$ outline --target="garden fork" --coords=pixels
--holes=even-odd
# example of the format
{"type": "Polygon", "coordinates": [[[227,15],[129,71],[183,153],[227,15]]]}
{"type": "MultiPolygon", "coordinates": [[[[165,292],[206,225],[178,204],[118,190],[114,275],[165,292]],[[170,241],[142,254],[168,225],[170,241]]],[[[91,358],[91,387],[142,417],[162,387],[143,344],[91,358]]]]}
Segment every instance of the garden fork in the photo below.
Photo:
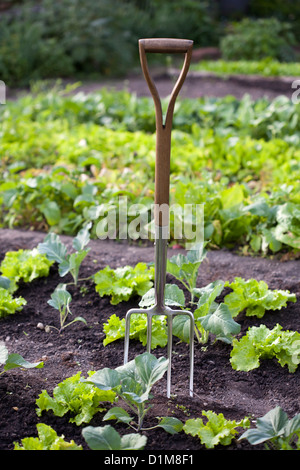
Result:
{"type": "Polygon", "coordinates": [[[147,351],[151,352],[152,326],[152,317],[156,315],[162,315],[167,317],[168,327],[168,360],[167,383],[167,397],[170,398],[171,382],[172,329],[174,315],[187,315],[190,319],[189,345],[190,349],[190,396],[193,396],[194,352],[194,318],[191,312],[183,310],[174,310],[165,305],[165,295],[167,252],[169,233],[169,195],[170,173],[171,133],[174,108],[176,99],[186,77],[191,59],[193,41],[187,40],[162,38],[164,39],[139,39],[139,50],[142,69],[154,101],[156,116],[156,152],[155,175],[155,197],[154,212],[155,234],[155,278],[154,282],[155,302],[153,307],[146,309],[132,309],[127,312],[125,323],[125,340],[124,363],[128,362],[129,337],[130,333],[130,318],[132,314],[147,314],[147,351]],[[164,124],[160,98],[156,87],[149,73],[146,52],[153,53],[185,53],[185,59],[182,69],[171,95],[164,124]]]}

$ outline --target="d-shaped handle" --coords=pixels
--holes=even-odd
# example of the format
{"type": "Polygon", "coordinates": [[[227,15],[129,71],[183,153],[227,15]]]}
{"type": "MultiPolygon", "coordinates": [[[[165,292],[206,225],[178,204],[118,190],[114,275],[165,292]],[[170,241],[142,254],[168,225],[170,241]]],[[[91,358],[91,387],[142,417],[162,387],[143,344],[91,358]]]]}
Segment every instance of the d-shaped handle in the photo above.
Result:
{"type": "Polygon", "coordinates": [[[182,39],[160,38],[153,38],[151,39],[142,39],[139,41],[140,45],[144,48],[145,52],[162,53],[186,53],[193,48],[193,41],[189,40],[182,39]]]}
{"type": "Polygon", "coordinates": [[[169,210],[170,161],[172,121],[176,99],[186,77],[189,67],[192,55],[193,41],[184,39],[156,38],[152,39],[139,39],[139,47],[141,66],[147,83],[155,104],[156,120],[156,154],[155,177],[155,207],[154,216],[156,225],[163,226],[168,225],[169,210]],[[163,118],[161,102],[157,89],[149,71],[146,53],[185,53],[185,59],[181,72],[172,92],[168,106],[165,123],[163,123],[163,118]]]}

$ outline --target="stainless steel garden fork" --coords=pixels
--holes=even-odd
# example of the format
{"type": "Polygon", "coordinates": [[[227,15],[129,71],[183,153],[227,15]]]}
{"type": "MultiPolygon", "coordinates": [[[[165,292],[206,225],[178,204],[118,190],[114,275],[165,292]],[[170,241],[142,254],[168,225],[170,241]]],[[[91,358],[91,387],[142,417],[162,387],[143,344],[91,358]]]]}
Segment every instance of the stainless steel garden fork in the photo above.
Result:
{"type": "Polygon", "coordinates": [[[165,294],[167,253],[169,233],[169,196],[170,174],[171,134],[174,108],[176,99],[186,77],[190,63],[192,53],[193,41],[177,39],[162,39],[142,39],[138,42],[142,69],[154,101],[156,116],[156,153],[155,176],[155,198],[154,211],[155,233],[155,279],[154,283],[155,297],[155,303],[153,307],[146,309],[132,309],[127,312],[125,324],[125,340],[124,363],[128,361],[130,326],[130,318],[132,314],[147,314],[147,351],[151,352],[152,326],[152,317],[156,315],[162,315],[167,317],[168,325],[168,359],[167,384],[167,397],[170,397],[171,385],[171,369],[173,317],[177,315],[187,315],[190,319],[189,345],[190,349],[190,381],[189,386],[190,396],[193,396],[194,354],[194,317],[191,312],[184,310],[174,310],[165,305],[165,294]],[[164,124],[160,97],[149,72],[146,53],[153,53],[185,53],[185,60],[180,75],[175,85],[171,95],[164,124]]]}

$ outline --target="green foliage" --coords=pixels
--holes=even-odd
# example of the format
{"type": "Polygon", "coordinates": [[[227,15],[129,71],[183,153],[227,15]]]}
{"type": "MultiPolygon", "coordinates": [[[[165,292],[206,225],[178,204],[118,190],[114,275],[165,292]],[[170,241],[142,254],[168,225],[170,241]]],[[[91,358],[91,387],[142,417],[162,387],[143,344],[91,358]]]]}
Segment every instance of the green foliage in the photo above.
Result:
{"type": "Polygon", "coordinates": [[[278,406],[268,412],[263,417],[256,419],[256,428],[249,429],[241,435],[239,439],[247,439],[250,444],[253,445],[264,443],[267,450],[300,450],[300,414],[295,415],[292,419],[289,419],[287,413],[279,406],[278,406]]]}
{"type": "Polygon", "coordinates": [[[0,318],[5,317],[14,313],[22,310],[23,306],[27,304],[27,301],[22,297],[13,297],[13,296],[7,289],[0,287],[0,318]]]}
{"type": "Polygon", "coordinates": [[[135,414],[137,418],[137,422],[123,409],[119,407],[115,407],[110,409],[103,419],[116,419],[127,424],[137,431],[141,430],[145,416],[151,407],[150,401],[153,397],[151,390],[154,384],[162,378],[168,367],[168,360],[162,357],[158,359],[153,355],[148,352],[138,356],[133,360],[115,369],[103,368],[84,381],[92,384],[101,390],[115,392],[118,397],[124,401],[135,414]]]}
{"type": "MultiPolygon", "coordinates": [[[[53,391],[53,397],[49,396],[47,391],[43,390],[36,402],[38,407],[36,410],[38,416],[41,416],[43,411],[47,411],[52,410],[55,416],[63,416],[67,413],[71,413],[70,422],[75,423],[79,426],[83,423],[89,423],[92,418],[97,412],[106,410],[100,406],[100,402],[108,402],[113,403],[115,399],[115,395],[114,391],[104,391],[83,380],[81,376],[81,371],[76,374],[64,380],[55,387],[53,391]]],[[[88,377],[92,378],[93,372],[90,372],[88,377]]]]}
{"type": "MultiPolygon", "coordinates": [[[[58,330],[60,334],[61,331],[75,322],[79,321],[87,324],[86,320],[82,317],[78,316],[71,321],[66,323],[67,318],[73,314],[70,309],[70,305],[72,298],[71,294],[67,290],[65,284],[59,284],[51,295],[51,299],[47,303],[54,308],[59,311],[60,323],[60,327],[58,330]]],[[[56,328],[53,325],[52,328],[56,328]]]]}
{"type": "Polygon", "coordinates": [[[45,254],[49,261],[57,262],[59,266],[59,273],[61,277],[63,277],[70,273],[76,286],[78,283],[79,269],[84,259],[87,255],[90,249],[91,248],[86,248],[90,240],[90,236],[89,231],[92,224],[88,223],[81,229],[73,240],[72,245],[75,252],[71,253],[72,254],[67,253],[67,246],[63,243],[58,235],[54,233],[50,233],[45,237],[44,242],[39,244],[38,247],[39,252],[45,254]]]}
{"type": "Polygon", "coordinates": [[[231,31],[221,40],[220,45],[223,58],[231,60],[259,60],[266,57],[270,57],[276,59],[287,62],[295,60],[295,55],[292,47],[296,41],[290,24],[281,22],[275,18],[261,19],[256,19],[244,18],[243,20],[231,26],[231,31]]]}
{"type": "Polygon", "coordinates": [[[122,267],[113,269],[108,266],[94,274],[95,288],[99,295],[102,297],[106,295],[111,297],[111,303],[114,305],[127,300],[135,295],[143,296],[153,285],[154,271],[154,267],[147,268],[146,263],[138,263],[135,267],[127,266],[122,267]]]}
{"type": "Polygon", "coordinates": [[[0,341],[0,363],[3,367],[3,371],[1,373],[0,371],[0,375],[7,371],[12,369],[15,368],[22,368],[26,369],[35,368],[42,368],[44,364],[41,361],[36,363],[31,363],[24,359],[21,355],[14,353],[9,354],[7,349],[4,343],[0,341]]]}
{"type": "Polygon", "coordinates": [[[82,434],[84,438],[91,450],[117,450],[121,451],[130,450],[141,450],[145,447],[147,440],[146,436],[134,433],[121,436],[111,425],[107,425],[102,427],[94,427],[90,426],[86,427],[82,430],[82,434]]]}
{"type": "Polygon", "coordinates": [[[251,16],[259,18],[266,18],[273,17],[277,18],[281,21],[287,22],[286,21],[290,22],[297,40],[300,38],[299,33],[300,6],[300,4],[292,0],[288,0],[284,2],[280,0],[252,0],[249,5],[248,12],[251,16]]]}
{"type": "Polygon", "coordinates": [[[233,317],[237,316],[241,312],[245,310],[247,316],[255,316],[259,318],[263,317],[266,311],[273,310],[277,310],[287,306],[287,302],[296,302],[296,295],[284,290],[270,290],[266,282],[253,279],[244,280],[238,276],[232,283],[226,282],[224,286],[229,287],[234,291],[224,297],[224,302],[229,308],[233,317]]]}
{"type": "MultiPolygon", "coordinates": [[[[121,319],[116,315],[114,314],[109,317],[108,321],[104,323],[103,330],[105,334],[105,338],[103,341],[104,346],[105,346],[117,340],[123,339],[125,336],[125,319],[121,319]]],[[[130,325],[129,338],[132,340],[138,340],[145,346],[147,343],[147,316],[143,314],[132,314],[130,320],[130,325]]],[[[151,348],[154,349],[159,346],[162,347],[166,346],[168,339],[167,334],[166,317],[162,316],[154,316],[152,319],[152,327],[151,348]]]]}
{"type": "Polygon", "coordinates": [[[21,444],[14,442],[14,450],[31,450],[29,451],[38,450],[56,450],[82,450],[82,445],[78,446],[72,439],[70,442],[65,441],[65,435],[58,436],[56,432],[52,427],[42,423],[37,424],[38,437],[28,437],[21,440],[21,444]]]}
{"type": "MultiPolygon", "coordinates": [[[[141,233],[151,225],[154,183],[155,151],[155,118],[152,101],[147,98],[140,98],[125,92],[113,93],[103,90],[99,93],[84,95],[80,93],[66,96],[66,91],[56,87],[48,92],[38,90],[32,95],[7,104],[2,113],[0,108],[2,162],[0,176],[0,203],[2,207],[0,222],[5,227],[19,227],[74,235],[88,223],[92,222],[91,237],[96,237],[99,224],[106,225],[108,209],[116,213],[116,238],[126,235],[137,214],[127,213],[121,203],[121,197],[127,197],[128,209],[143,205],[143,215],[141,233]]],[[[298,177],[300,165],[299,137],[300,133],[299,105],[292,103],[290,99],[282,96],[270,102],[265,99],[254,101],[247,96],[240,100],[230,97],[218,99],[202,98],[195,100],[178,100],[172,136],[171,180],[170,203],[182,211],[186,203],[204,205],[204,239],[211,246],[234,248],[240,246],[256,253],[267,254],[299,250],[299,204],[298,177]]],[[[175,226],[178,212],[171,216],[170,230],[171,240],[184,244],[186,240],[175,240],[175,226]]]]}
{"type": "Polygon", "coordinates": [[[299,62],[289,62],[285,63],[271,58],[267,58],[260,60],[226,60],[202,61],[198,64],[193,64],[191,67],[192,70],[206,71],[214,73],[221,76],[237,74],[240,75],[257,75],[269,77],[285,76],[298,77],[300,74],[300,66],[299,62]]]}
{"type": "Polygon", "coordinates": [[[34,2],[27,0],[18,7],[17,15],[9,12],[1,17],[0,40],[0,76],[9,86],[26,85],[32,80],[55,77],[84,76],[96,74],[114,76],[126,73],[138,63],[138,53],[137,42],[140,37],[167,37],[180,37],[185,36],[203,45],[207,45],[217,41],[218,35],[207,2],[198,2],[191,0],[183,5],[178,1],[152,2],[145,7],[139,2],[123,0],[115,0],[113,4],[107,0],[96,2],[87,0],[83,3],[78,0],[63,0],[56,4],[49,0],[42,0],[37,7],[34,2]]]}
{"type": "Polygon", "coordinates": [[[202,413],[207,419],[205,424],[201,418],[187,420],[183,428],[184,432],[198,437],[203,445],[208,449],[212,449],[219,444],[225,446],[230,445],[237,432],[236,428],[239,427],[246,428],[250,426],[249,418],[244,418],[238,422],[229,420],[226,419],[222,413],[217,414],[210,410],[208,411],[203,411],[202,413]]]}
{"type": "Polygon", "coordinates": [[[186,255],[180,254],[174,256],[167,260],[167,272],[174,276],[177,279],[184,285],[191,295],[191,301],[193,301],[194,291],[196,284],[199,269],[202,262],[205,258],[207,253],[204,247],[205,245],[202,243],[196,245],[188,251],[186,255]]]}
{"type": "Polygon", "coordinates": [[[53,263],[47,259],[45,255],[40,254],[38,250],[35,248],[31,250],[25,250],[21,249],[17,251],[10,251],[6,252],[5,256],[0,266],[0,271],[4,276],[10,280],[9,290],[13,292],[18,289],[19,282],[29,283],[35,279],[41,277],[48,277],[50,267],[53,263]]]}
{"type": "Polygon", "coordinates": [[[249,371],[259,367],[261,360],[276,358],[282,367],[286,365],[291,373],[295,372],[300,362],[299,348],[300,342],[300,334],[296,331],[282,330],[282,327],[278,324],[271,330],[262,324],[258,327],[252,327],[248,329],[247,334],[240,339],[233,339],[233,344],[230,361],[232,365],[233,369],[241,371],[249,371]]]}

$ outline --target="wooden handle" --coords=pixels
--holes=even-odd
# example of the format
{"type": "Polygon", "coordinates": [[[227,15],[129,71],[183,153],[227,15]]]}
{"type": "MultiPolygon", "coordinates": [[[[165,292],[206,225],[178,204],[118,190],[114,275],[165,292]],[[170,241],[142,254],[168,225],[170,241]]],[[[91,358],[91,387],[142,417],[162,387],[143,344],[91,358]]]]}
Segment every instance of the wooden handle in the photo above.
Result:
{"type": "Polygon", "coordinates": [[[162,39],[143,39],[139,40],[139,45],[140,59],[143,72],[150,91],[154,100],[156,116],[156,153],[155,176],[155,208],[154,212],[155,224],[161,226],[167,225],[169,221],[165,219],[169,217],[169,211],[165,209],[169,207],[170,164],[172,122],[175,103],[176,99],[186,77],[189,67],[192,53],[193,41],[189,40],[164,38],[162,39]],[[185,53],[185,59],[181,72],[172,92],[167,111],[165,123],[163,123],[163,117],[160,97],[149,71],[146,54],[147,52],[154,53],[185,53]]]}
{"type": "Polygon", "coordinates": [[[184,39],[159,38],[155,38],[151,39],[139,39],[140,46],[144,48],[145,52],[154,53],[186,53],[190,49],[192,49],[193,45],[193,41],[184,39]]]}

